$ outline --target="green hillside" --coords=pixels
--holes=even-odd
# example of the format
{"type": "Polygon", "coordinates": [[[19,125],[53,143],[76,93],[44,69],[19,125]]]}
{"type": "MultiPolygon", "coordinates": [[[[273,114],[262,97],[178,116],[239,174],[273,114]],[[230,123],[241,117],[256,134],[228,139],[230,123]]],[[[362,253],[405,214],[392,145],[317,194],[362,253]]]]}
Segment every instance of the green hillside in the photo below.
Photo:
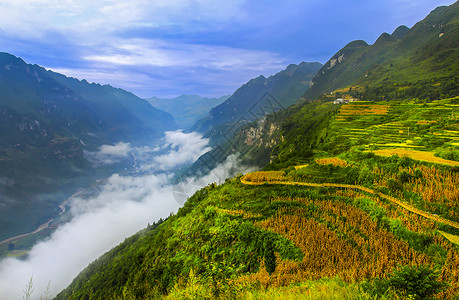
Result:
{"type": "Polygon", "coordinates": [[[131,237],[92,263],[56,299],[380,299],[459,299],[459,293],[459,95],[457,84],[457,4],[439,8],[411,29],[400,27],[391,35],[383,34],[371,47],[362,41],[352,42],[330,60],[316,76],[309,95],[313,98],[248,123],[217,125],[211,133],[220,137],[220,143],[210,152],[200,158],[191,170],[193,175],[204,166],[210,168],[230,155],[238,153],[241,163],[259,166],[260,171],[239,175],[220,184],[211,184],[194,194],[178,212],[131,237]],[[345,103],[333,104],[339,98],[345,103]]]}
{"type": "Polygon", "coordinates": [[[289,109],[285,119],[279,118],[283,140],[274,147],[272,153],[275,158],[263,171],[232,179],[219,186],[213,184],[197,192],[176,215],[133,236],[89,266],[57,299],[98,299],[106,297],[130,299],[160,298],[182,299],[243,298],[253,295],[266,298],[297,290],[313,295],[319,292],[310,286],[321,285],[338,293],[351,293],[352,298],[370,299],[373,295],[389,299],[409,292],[396,284],[398,278],[422,271],[438,282],[438,299],[452,299],[459,291],[457,272],[459,250],[451,240],[459,237],[459,214],[455,201],[458,196],[459,136],[458,97],[425,104],[410,102],[377,103],[373,102],[358,102],[339,106],[328,102],[309,103],[289,109]],[[384,150],[397,153],[397,149],[405,149],[406,156],[385,156],[384,150]],[[314,281],[325,278],[336,278],[329,281],[314,281]],[[346,185],[359,185],[357,190],[346,185]],[[309,121],[311,114],[318,117],[309,121]]]}
{"type": "Polygon", "coordinates": [[[457,2],[451,6],[438,8],[433,11],[423,20],[414,25],[410,30],[403,26],[396,29],[391,35],[383,33],[372,46],[363,41],[353,41],[335,54],[322,68],[313,79],[313,86],[302,96],[306,99],[314,99],[322,94],[353,85],[359,85],[366,88],[365,93],[359,97],[364,100],[397,100],[408,99],[416,97],[422,99],[437,99],[441,97],[453,96],[458,93],[459,55],[458,45],[459,37],[459,3],[457,2]]]}
{"type": "Polygon", "coordinates": [[[204,133],[223,124],[233,123],[243,121],[253,121],[267,114],[287,107],[297,102],[303,93],[309,88],[312,77],[315,75],[322,65],[316,62],[312,63],[303,62],[298,65],[291,64],[285,69],[267,78],[262,75],[249,81],[237,90],[225,101],[219,105],[211,109],[207,117],[197,122],[191,129],[204,133]]]}

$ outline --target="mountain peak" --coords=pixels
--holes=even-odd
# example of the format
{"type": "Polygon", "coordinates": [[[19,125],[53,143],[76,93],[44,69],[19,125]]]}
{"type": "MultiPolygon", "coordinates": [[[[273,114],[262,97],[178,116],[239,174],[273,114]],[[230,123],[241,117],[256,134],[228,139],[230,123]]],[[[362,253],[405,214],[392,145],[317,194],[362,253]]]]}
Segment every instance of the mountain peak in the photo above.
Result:
{"type": "Polygon", "coordinates": [[[410,30],[410,28],[404,25],[400,25],[402,26],[397,27],[394,31],[391,36],[395,39],[400,39],[404,37],[410,30]]]}
{"type": "Polygon", "coordinates": [[[368,43],[366,41],[362,40],[354,40],[347,44],[342,50],[347,49],[352,49],[357,48],[364,47],[368,46],[368,43]]]}
{"type": "Polygon", "coordinates": [[[375,42],[374,45],[376,46],[385,43],[389,42],[393,42],[394,40],[394,38],[389,34],[385,32],[381,34],[375,42]]]}

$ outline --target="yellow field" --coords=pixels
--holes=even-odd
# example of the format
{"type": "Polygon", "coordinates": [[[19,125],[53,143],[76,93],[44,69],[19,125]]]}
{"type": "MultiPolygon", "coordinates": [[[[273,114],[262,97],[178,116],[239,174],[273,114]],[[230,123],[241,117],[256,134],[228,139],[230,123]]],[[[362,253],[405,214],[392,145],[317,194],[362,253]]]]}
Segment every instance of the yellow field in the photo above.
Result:
{"type": "Polygon", "coordinates": [[[368,193],[373,194],[390,201],[414,213],[435,221],[446,224],[459,229],[459,223],[449,220],[414,207],[392,196],[384,194],[363,186],[347,184],[325,183],[298,182],[294,181],[286,181],[282,171],[260,171],[247,174],[241,177],[240,181],[244,184],[251,185],[272,184],[293,185],[313,187],[333,187],[360,190],[368,193]],[[272,178],[266,177],[266,173],[274,175],[272,178]]]}
{"type": "Polygon", "coordinates": [[[422,125],[426,125],[436,123],[438,122],[435,120],[421,120],[419,121],[415,124],[422,125]]]}
{"type": "Polygon", "coordinates": [[[451,234],[441,231],[439,231],[443,236],[453,243],[457,244],[458,246],[459,244],[459,236],[451,234]]]}
{"type": "Polygon", "coordinates": [[[386,105],[364,104],[356,104],[353,103],[345,105],[342,106],[338,115],[337,118],[344,118],[349,116],[358,115],[386,115],[388,112],[389,107],[390,109],[390,105],[386,105]]]}
{"type": "Polygon", "coordinates": [[[306,165],[301,165],[295,166],[295,170],[297,170],[308,166],[308,164],[304,164],[306,165]]]}
{"type": "Polygon", "coordinates": [[[338,166],[345,167],[349,164],[346,161],[341,159],[337,157],[333,157],[331,158],[326,158],[316,159],[316,163],[321,165],[332,164],[335,166],[338,166]]]}
{"type": "Polygon", "coordinates": [[[370,144],[366,146],[378,146],[395,147],[401,147],[418,148],[422,148],[422,146],[410,145],[412,144],[404,143],[388,143],[384,144],[370,144]]]}
{"type": "Polygon", "coordinates": [[[390,156],[395,155],[403,157],[404,156],[417,160],[429,162],[441,164],[453,166],[459,166],[459,162],[448,160],[443,159],[435,156],[432,152],[421,151],[408,149],[384,149],[380,150],[373,151],[374,154],[382,156],[390,156]]]}
{"type": "Polygon", "coordinates": [[[257,171],[259,172],[255,172],[244,175],[241,179],[242,182],[246,184],[254,183],[259,184],[259,183],[277,181],[281,181],[285,180],[284,173],[283,171],[257,171]]]}

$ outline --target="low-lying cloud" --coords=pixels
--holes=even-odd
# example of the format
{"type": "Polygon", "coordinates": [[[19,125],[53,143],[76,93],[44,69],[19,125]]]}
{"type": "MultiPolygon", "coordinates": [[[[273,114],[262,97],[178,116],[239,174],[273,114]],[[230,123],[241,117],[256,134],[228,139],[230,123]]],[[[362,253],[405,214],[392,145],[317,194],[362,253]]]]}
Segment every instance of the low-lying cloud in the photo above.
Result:
{"type": "Polygon", "coordinates": [[[194,161],[207,152],[211,150],[211,148],[207,146],[209,141],[208,139],[202,138],[202,136],[195,132],[189,133],[185,133],[181,131],[175,131],[171,132],[166,132],[165,143],[164,147],[170,147],[171,150],[166,154],[155,157],[155,162],[157,163],[157,167],[162,170],[168,170],[194,161]]]}
{"type": "MultiPolygon", "coordinates": [[[[174,186],[168,183],[172,176],[172,172],[164,172],[139,176],[122,176],[114,173],[104,184],[97,195],[89,199],[77,198],[70,202],[71,221],[59,227],[48,240],[40,242],[30,251],[27,259],[23,261],[13,258],[7,258],[0,262],[0,299],[21,299],[25,286],[33,275],[34,283],[33,299],[39,299],[50,281],[51,290],[50,295],[54,296],[71,283],[72,279],[87,265],[101,255],[147,225],[174,212],[198,189],[212,182],[222,181],[230,175],[229,170],[236,172],[246,171],[243,167],[238,166],[237,156],[231,156],[208,175],[201,178],[185,178],[181,183],[174,186]]],[[[168,166],[175,167],[173,161],[188,162],[207,149],[207,140],[195,133],[170,132],[166,135],[165,146],[172,148],[169,152],[154,159],[150,169],[155,170],[168,166]]],[[[123,151],[131,148],[126,145],[101,148],[100,152],[113,155],[122,155],[123,151]]]]}
{"type": "Polygon", "coordinates": [[[112,164],[118,162],[122,159],[127,158],[133,149],[131,147],[129,143],[120,142],[120,143],[113,145],[102,145],[97,152],[85,152],[85,157],[92,162],[97,165],[101,165],[112,164]]]}

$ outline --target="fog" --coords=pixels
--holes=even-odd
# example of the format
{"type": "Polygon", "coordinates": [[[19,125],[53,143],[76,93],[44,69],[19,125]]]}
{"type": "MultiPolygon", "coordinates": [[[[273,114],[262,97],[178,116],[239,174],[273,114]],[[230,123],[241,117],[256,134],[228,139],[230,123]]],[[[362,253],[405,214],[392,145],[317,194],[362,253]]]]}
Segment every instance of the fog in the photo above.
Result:
{"type": "Polygon", "coordinates": [[[118,162],[122,159],[128,157],[132,149],[129,143],[121,142],[115,145],[102,145],[98,151],[94,152],[89,152],[85,151],[85,157],[94,164],[99,165],[112,164],[118,162]]]}
{"type": "MultiPolygon", "coordinates": [[[[199,156],[209,150],[208,141],[196,133],[186,133],[176,131],[166,133],[164,146],[170,151],[153,158],[153,162],[143,168],[154,170],[156,174],[148,174],[140,176],[124,176],[117,174],[112,175],[99,190],[98,194],[89,199],[75,198],[69,204],[72,217],[71,221],[60,226],[48,240],[40,242],[33,247],[26,260],[8,258],[0,261],[0,299],[22,299],[26,285],[33,275],[34,286],[32,299],[40,299],[50,281],[50,296],[54,296],[71,283],[74,277],[92,261],[133,234],[160,218],[165,218],[175,211],[198,189],[212,182],[220,182],[235,172],[244,172],[250,169],[239,166],[237,156],[231,156],[209,174],[200,178],[185,178],[178,184],[172,186],[169,182],[173,175],[170,168],[196,160],[199,156]]],[[[114,146],[104,146],[91,157],[97,157],[100,163],[108,163],[126,155],[133,148],[128,144],[119,144],[114,146]]]]}

